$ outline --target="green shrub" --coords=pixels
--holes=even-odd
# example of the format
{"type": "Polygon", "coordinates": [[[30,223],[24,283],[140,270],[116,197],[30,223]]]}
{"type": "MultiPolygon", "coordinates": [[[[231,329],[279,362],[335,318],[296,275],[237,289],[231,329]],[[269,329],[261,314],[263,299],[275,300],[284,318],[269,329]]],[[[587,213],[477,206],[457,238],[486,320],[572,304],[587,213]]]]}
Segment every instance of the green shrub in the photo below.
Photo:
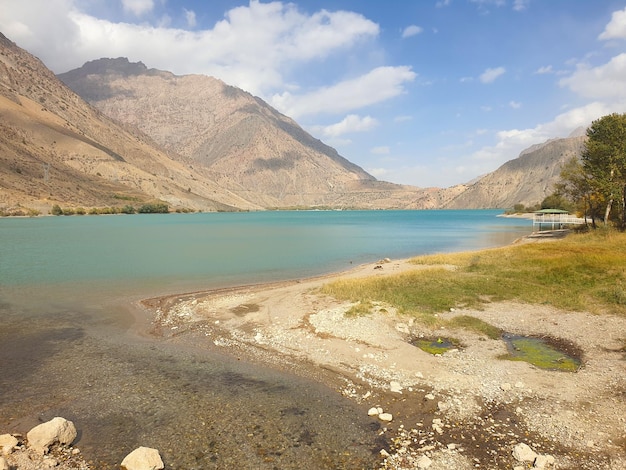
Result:
{"type": "Polygon", "coordinates": [[[164,203],[152,203],[150,204],[145,204],[140,207],[137,212],[140,213],[168,213],[169,209],[168,205],[164,203]]]}

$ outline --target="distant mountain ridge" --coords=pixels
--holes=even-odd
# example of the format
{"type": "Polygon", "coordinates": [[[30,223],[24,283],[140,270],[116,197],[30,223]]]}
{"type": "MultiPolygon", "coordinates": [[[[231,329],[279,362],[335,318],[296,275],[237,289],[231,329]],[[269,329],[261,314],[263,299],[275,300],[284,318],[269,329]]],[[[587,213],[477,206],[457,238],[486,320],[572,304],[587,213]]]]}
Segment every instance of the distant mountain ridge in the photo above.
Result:
{"type": "Polygon", "coordinates": [[[584,129],[568,139],[554,139],[531,147],[500,168],[469,183],[446,188],[418,188],[379,181],[300,128],[297,123],[250,94],[212,78],[198,75],[178,76],[123,59],[98,59],[62,76],[83,95],[91,99],[102,111],[96,110],[66,86],[39,61],[0,33],[0,211],[15,206],[40,208],[46,213],[53,204],[93,207],[164,201],[172,207],[206,211],[223,210],[259,210],[277,207],[319,207],[376,209],[509,208],[518,203],[534,205],[551,193],[563,163],[572,156],[579,156],[584,144],[584,129]]]}

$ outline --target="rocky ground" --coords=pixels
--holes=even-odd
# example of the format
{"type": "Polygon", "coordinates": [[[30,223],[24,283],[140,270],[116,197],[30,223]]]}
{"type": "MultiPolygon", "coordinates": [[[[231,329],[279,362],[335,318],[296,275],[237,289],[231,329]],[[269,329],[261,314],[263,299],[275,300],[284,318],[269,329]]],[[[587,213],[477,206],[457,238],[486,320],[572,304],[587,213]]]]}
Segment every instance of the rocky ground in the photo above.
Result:
{"type": "MultiPolygon", "coordinates": [[[[245,359],[281,366],[324,382],[358,403],[374,422],[380,423],[380,469],[428,468],[438,470],[555,468],[559,469],[626,470],[626,318],[613,316],[598,316],[582,312],[563,312],[548,306],[510,302],[487,304],[484,310],[458,310],[440,314],[446,318],[461,314],[475,316],[510,333],[543,336],[559,339],[582,355],[582,367],[575,373],[542,370],[526,363],[503,360],[499,357],[507,352],[505,343],[461,330],[432,330],[383,306],[370,315],[358,317],[344,315],[351,305],[319,294],[316,289],[332,277],[164,297],[143,301],[153,321],[150,333],[167,341],[221,349],[245,359]],[[435,357],[410,344],[417,337],[455,337],[462,346],[435,357]]],[[[87,468],[79,452],[70,448],[53,448],[45,459],[22,444],[6,457],[10,469],[27,470],[49,466],[60,469],[87,468]]],[[[341,276],[386,276],[418,267],[403,260],[363,266],[341,276]]]]}
{"type": "MultiPolygon", "coordinates": [[[[334,385],[344,395],[363,404],[363,411],[382,423],[381,433],[391,444],[381,449],[381,468],[473,469],[478,468],[540,468],[626,470],[626,353],[624,349],[626,319],[613,316],[595,316],[587,313],[558,311],[550,306],[508,302],[488,304],[484,310],[458,310],[441,314],[445,317],[463,314],[475,316],[511,333],[544,336],[560,339],[582,354],[583,366],[575,373],[542,370],[526,363],[503,360],[498,357],[507,352],[505,343],[461,330],[433,330],[399,315],[386,305],[368,316],[352,317],[344,315],[350,306],[315,292],[329,277],[310,280],[175,296],[150,300],[145,303],[157,313],[152,333],[168,341],[196,341],[253,359],[279,364],[308,363],[334,373],[334,385]],[[456,337],[463,346],[435,357],[412,345],[411,339],[422,336],[456,337]],[[534,454],[523,457],[524,448],[534,454]]],[[[342,276],[381,276],[419,268],[404,261],[364,266],[342,276]]]]}

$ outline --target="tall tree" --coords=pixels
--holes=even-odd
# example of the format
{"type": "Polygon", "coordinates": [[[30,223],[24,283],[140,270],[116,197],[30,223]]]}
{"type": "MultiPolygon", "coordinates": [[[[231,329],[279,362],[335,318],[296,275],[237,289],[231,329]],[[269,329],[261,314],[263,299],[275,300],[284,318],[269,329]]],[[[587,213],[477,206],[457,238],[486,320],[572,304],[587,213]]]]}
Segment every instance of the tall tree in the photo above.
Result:
{"type": "Polygon", "coordinates": [[[595,227],[595,220],[599,218],[600,210],[600,205],[604,201],[599,201],[597,196],[593,191],[589,175],[586,174],[582,164],[578,157],[573,157],[562,166],[560,174],[560,180],[555,186],[555,194],[565,197],[574,204],[579,213],[582,213],[585,219],[590,218],[593,226],[595,227]]]}
{"type": "Polygon", "coordinates": [[[606,201],[604,219],[607,224],[614,203],[619,202],[620,221],[622,228],[626,227],[626,114],[613,113],[594,121],[587,131],[588,140],[581,157],[584,172],[589,178],[589,182],[593,190],[606,201]]]}

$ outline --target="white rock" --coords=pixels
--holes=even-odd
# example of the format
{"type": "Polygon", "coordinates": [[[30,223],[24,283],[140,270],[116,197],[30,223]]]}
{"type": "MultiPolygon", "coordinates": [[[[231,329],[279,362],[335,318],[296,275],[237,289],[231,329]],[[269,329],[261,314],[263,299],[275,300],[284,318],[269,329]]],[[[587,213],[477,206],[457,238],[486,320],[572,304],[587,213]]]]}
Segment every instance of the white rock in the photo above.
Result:
{"type": "Polygon", "coordinates": [[[524,443],[520,443],[515,446],[513,452],[513,457],[518,461],[523,462],[527,461],[530,462],[534,462],[537,457],[537,455],[528,445],[524,443]]]}
{"type": "Polygon", "coordinates": [[[423,374],[422,373],[418,371],[418,372],[415,373],[415,376],[419,378],[424,378],[423,374]]]}
{"type": "Polygon", "coordinates": [[[121,464],[121,468],[125,470],[160,470],[165,468],[157,449],[145,447],[139,447],[125,457],[121,464]]]}
{"type": "Polygon", "coordinates": [[[535,460],[533,466],[533,468],[541,469],[545,469],[554,464],[555,460],[553,456],[549,455],[538,455],[535,460]]]}
{"type": "Polygon", "coordinates": [[[430,393],[425,395],[425,398],[429,400],[433,400],[435,399],[435,395],[434,395],[430,393]]]}
{"type": "Polygon", "coordinates": [[[456,445],[455,443],[451,443],[447,445],[447,448],[450,450],[454,450],[456,449],[456,445]]]}
{"type": "Polygon", "coordinates": [[[0,470],[10,470],[8,463],[4,457],[0,457],[0,470]]]}
{"type": "Polygon", "coordinates": [[[390,457],[390,455],[385,449],[381,449],[380,452],[379,452],[382,457],[386,458],[390,457]]]}
{"type": "Polygon", "coordinates": [[[14,447],[18,445],[18,441],[15,437],[10,434],[4,434],[0,436],[0,448],[3,454],[8,454],[12,453],[14,447]]]}
{"type": "Polygon", "coordinates": [[[396,393],[402,393],[402,390],[403,388],[400,383],[396,381],[392,381],[391,383],[390,381],[390,391],[396,393]]]}
{"type": "Polygon", "coordinates": [[[421,456],[417,462],[417,468],[420,469],[427,469],[432,465],[432,461],[428,456],[424,455],[422,456],[421,456]]]}
{"type": "Polygon", "coordinates": [[[509,383],[504,383],[500,385],[501,390],[506,391],[510,391],[512,388],[511,384],[509,383]]]}
{"type": "Polygon", "coordinates": [[[380,414],[377,407],[373,407],[368,410],[368,416],[377,416],[380,414]]]}
{"type": "Polygon", "coordinates": [[[73,423],[61,417],[56,417],[45,423],[39,425],[30,430],[27,434],[27,439],[30,447],[40,453],[45,454],[48,450],[49,446],[57,442],[63,445],[68,445],[72,443],[77,436],[77,432],[73,423]]]}
{"type": "Polygon", "coordinates": [[[378,417],[381,421],[385,421],[388,422],[392,421],[393,417],[391,413],[380,413],[378,416],[378,417]]]}

